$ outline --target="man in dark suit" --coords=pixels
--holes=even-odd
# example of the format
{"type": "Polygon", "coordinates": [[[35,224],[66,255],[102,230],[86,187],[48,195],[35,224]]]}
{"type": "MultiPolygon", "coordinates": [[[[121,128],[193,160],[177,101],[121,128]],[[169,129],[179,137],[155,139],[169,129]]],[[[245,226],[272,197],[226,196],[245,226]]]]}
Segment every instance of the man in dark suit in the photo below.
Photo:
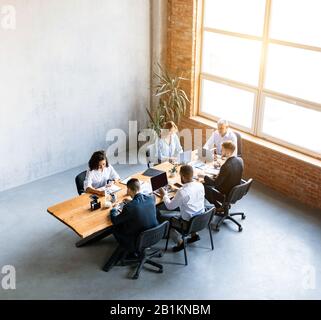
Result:
{"type": "Polygon", "coordinates": [[[131,257],[135,258],[135,249],[136,241],[141,232],[159,225],[156,215],[155,197],[140,193],[140,183],[138,179],[130,179],[127,183],[127,195],[133,199],[124,206],[120,214],[116,208],[112,209],[111,214],[111,220],[113,224],[113,234],[119,244],[119,246],[107,263],[104,267],[104,271],[109,271],[112,266],[118,261],[125,252],[129,253],[131,257]]]}
{"type": "Polygon", "coordinates": [[[222,143],[222,156],[226,157],[227,159],[221,168],[219,175],[214,179],[207,176],[204,177],[205,193],[205,198],[210,202],[214,204],[216,208],[220,208],[222,205],[222,201],[224,201],[224,196],[227,196],[234,186],[239,185],[241,182],[243,171],[244,166],[242,158],[237,157],[233,156],[236,146],[232,141],[227,141],[222,143]],[[216,190],[206,187],[208,186],[215,187],[216,190]]]}

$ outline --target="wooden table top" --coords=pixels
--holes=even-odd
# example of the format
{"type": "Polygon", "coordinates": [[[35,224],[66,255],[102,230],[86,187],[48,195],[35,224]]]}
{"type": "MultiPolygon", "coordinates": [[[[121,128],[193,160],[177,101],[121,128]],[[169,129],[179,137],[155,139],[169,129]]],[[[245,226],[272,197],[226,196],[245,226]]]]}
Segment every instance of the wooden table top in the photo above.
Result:
{"type": "MultiPolygon", "coordinates": [[[[76,232],[80,237],[85,238],[97,232],[105,229],[111,226],[112,224],[110,217],[111,208],[107,209],[103,208],[105,197],[98,197],[102,204],[102,208],[91,212],[90,205],[90,194],[84,194],[55,205],[47,209],[48,213],[49,213],[76,232]]],[[[178,173],[173,177],[169,177],[169,170],[174,166],[168,162],[165,162],[154,167],[155,169],[162,170],[167,172],[169,184],[173,186],[176,182],[180,183],[180,177],[178,173]]],[[[122,202],[126,197],[127,189],[126,185],[119,183],[115,183],[122,189],[117,192],[117,202],[122,202]]],[[[144,176],[141,172],[130,176],[139,180],[149,182],[151,177],[144,176]]],[[[156,204],[160,204],[162,201],[160,197],[156,196],[156,204]]]]}

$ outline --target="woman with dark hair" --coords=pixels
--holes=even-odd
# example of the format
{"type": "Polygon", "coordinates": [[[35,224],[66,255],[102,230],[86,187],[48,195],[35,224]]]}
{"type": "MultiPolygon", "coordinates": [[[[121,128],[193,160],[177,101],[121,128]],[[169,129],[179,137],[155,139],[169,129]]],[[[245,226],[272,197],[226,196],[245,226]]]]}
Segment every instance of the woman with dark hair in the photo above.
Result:
{"type": "Polygon", "coordinates": [[[104,150],[94,152],[90,159],[88,164],[89,166],[84,183],[84,189],[87,193],[91,193],[103,196],[105,192],[97,189],[104,187],[114,181],[120,179],[120,177],[112,166],[108,164],[108,161],[104,150]]]}

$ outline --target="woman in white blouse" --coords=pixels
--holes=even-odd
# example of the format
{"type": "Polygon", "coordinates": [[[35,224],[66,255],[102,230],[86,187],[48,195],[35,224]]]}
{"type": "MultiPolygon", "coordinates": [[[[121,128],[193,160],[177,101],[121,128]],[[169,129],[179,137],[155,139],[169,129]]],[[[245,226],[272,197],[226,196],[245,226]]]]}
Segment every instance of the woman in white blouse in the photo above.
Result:
{"type": "Polygon", "coordinates": [[[85,192],[90,193],[96,194],[102,196],[104,195],[104,191],[98,190],[100,188],[112,183],[120,178],[118,174],[112,166],[108,164],[108,161],[104,150],[100,151],[94,152],[88,164],[89,166],[84,183],[84,188],[85,192]]]}
{"type": "Polygon", "coordinates": [[[176,125],[173,121],[168,121],[170,122],[165,123],[164,128],[162,131],[161,139],[159,139],[158,144],[158,156],[161,162],[166,161],[174,162],[177,158],[179,153],[183,152],[183,150],[180,143],[178,135],[177,136],[178,129],[176,125]]]}

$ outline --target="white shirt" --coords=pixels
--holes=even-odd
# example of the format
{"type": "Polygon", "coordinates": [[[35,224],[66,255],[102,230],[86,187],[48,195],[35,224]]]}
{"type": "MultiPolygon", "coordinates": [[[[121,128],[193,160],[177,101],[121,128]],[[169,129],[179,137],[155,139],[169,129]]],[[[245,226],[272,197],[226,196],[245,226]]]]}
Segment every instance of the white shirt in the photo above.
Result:
{"type": "Polygon", "coordinates": [[[172,157],[178,157],[179,153],[183,152],[179,139],[179,138],[176,134],[171,136],[170,144],[169,142],[168,144],[166,140],[162,138],[157,141],[158,145],[158,156],[161,161],[165,161],[172,157]]]}
{"type": "Polygon", "coordinates": [[[226,134],[222,137],[218,131],[217,130],[214,132],[206,143],[203,148],[207,150],[209,150],[213,148],[214,146],[215,145],[217,149],[217,154],[221,155],[222,153],[222,143],[226,141],[231,141],[235,144],[235,148],[236,147],[234,152],[233,155],[237,155],[237,138],[233,131],[229,129],[228,128],[226,134]]]}
{"type": "Polygon", "coordinates": [[[115,170],[110,164],[109,167],[104,168],[103,171],[97,170],[91,170],[93,171],[88,170],[86,176],[84,183],[84,190],[87,190],[88,187],[95,189],[97,189],[105,186],[106,185],[108,180],[115,180],[120,178],[116,171],[115,170]]]}
{"type": "Polygon", "coordinates": [[[188,183],[184,184],[182,188],[178,190],[174,198],[170,200],[167,194],[164,196],[163,200],[168,210],[174,210],[179,207],[182,219],[188,221],[194,216],[200,214],[204,212],[204,199],[205,195],[204,186],[200,183],[195,181],[188,183]]]}

